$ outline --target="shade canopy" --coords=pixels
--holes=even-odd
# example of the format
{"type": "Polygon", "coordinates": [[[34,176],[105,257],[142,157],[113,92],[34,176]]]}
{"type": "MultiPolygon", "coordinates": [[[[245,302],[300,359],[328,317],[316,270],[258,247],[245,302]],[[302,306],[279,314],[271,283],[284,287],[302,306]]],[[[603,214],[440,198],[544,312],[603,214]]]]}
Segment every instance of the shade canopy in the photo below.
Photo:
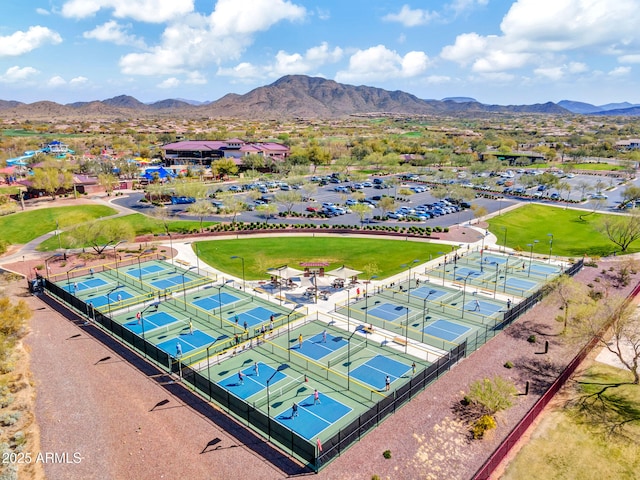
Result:
{"type": "Polygon", "coordinates": [[[325,273],[329,275],[344,279],[345,279],[357,276],[359,274],[363,273],[362,271],[358,271],[347,267],[343,265],[343,266],[325,273]]]}
{"type": "Polygon", "coordinates": [[[285,279],[289,279],[293,277],[297,277],[301,276],[304,272],[300,270],[285,265],[277,268],[269,269],[267,273],[285,279]]]}

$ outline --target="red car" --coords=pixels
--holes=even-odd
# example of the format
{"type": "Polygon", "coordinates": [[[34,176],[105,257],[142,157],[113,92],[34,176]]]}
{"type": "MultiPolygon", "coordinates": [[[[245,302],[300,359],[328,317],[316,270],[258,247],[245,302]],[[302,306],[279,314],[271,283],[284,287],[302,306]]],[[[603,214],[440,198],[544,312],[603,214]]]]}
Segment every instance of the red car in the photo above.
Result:
{"type": "Polygon", "coordinates": [[[320,209],[318,207],[308,206],[306,209],[306,211],[311,212],[318,212],[320,209]]]}

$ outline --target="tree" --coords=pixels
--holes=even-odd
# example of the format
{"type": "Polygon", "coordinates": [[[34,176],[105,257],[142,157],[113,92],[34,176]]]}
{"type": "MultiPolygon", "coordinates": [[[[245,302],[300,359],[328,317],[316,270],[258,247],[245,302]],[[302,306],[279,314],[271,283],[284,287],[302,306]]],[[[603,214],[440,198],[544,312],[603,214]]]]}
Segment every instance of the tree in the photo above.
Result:
{"type": "Polygon", "coordinates": [[[474,214],[474,218],[479,222],[480,218],[485,217],[483,216],[487,215],[488,211],[485,206],[481,206],[477,204],[472,204],[471,206],[471,210],[472,210],[474,214]]]}
{"type": "Polygon", "coordinates": [[[121,240],[128,241],[132,241],[135,237],[135,232],[131,224],[121,221],[99,220],[95,220],[77,226],[68,232],[71,244],[78,247],[90,246],[97,254],[101,254],[108,246],[116,243],[121,240]]]}
{"type": "Polygon", "coordinates": [[[331,161],[331,155],[329,151],[325,149],[320,147],[317,143],[313,142],[307,150],[307,157],[309,161],[314,167],[314,173],[318,166],[330,165],[331,161]]]}
{"type": "Polygon", "coordinates": [[[363,225],[365,217],[371,213],[371,209],[368,205],[361,203],[356,203],[358,204],[352,206],[351,209],[353,212],[357,214],[360,219],[361,225],[362,223],[363,225]]]}
{"type": "Polygon", "coordinates": [[[34,188],[43,190],[55,200],[57,193],[60,189],[70,189],[73,185],[73,177],[71,171],[62,171],[59,169],[51,167],[47,167],[43,168],[35,168],[33,171],[34,175],[33,176],[32,183],[34,188]]]}
{"type": "Polygon", "coordinates": [[[298,203],[302,202],[302,195],[298,191],[292,190],[287,191],[282,191],[278,192],[275,196],[275,201],[283,206],[287,214],[290,214],[294,206],[298,203]]]}
{"type": "Polygon", "coordinates": [[[603,217],[599,228],[607,237],[611,242],[620,247],[621,250],[624,254],[631,243],[640,238],[640,213],[634,210],[630,215],[607,215],[603,217]]]}
{"type": "Polygon", "coordinates": [[[10,356],[16,341],[25,334],[25,322],[32,317],[32,313],[28,305],[24,300],[19,300],[14,303],[7,297],[0,297],[0,372],[5,373],[10,369],[10,356]]]}
{"type": "Polygon", "coordinates": [[[208,186],[201,182],[197,181],[183,181],[185,180],[174,183],[173,185],[175,193],[178,196],[192,197],[198,200],[206,198],[208,193],[208,186]]]}
{"type": "Polygon", "coordinates": [[[186,212],[191,215],[195,216],[199,218],[200,226],[200,231],[203,232],[203,223],[204,217],[214,214],[215,209],[209,201],[205,200],[199,200],[196,202],[191,204],[187,207],[186,212]]]}
{"type": "Polygon", "coordinates": [[[119,185],[119,181],[117,177],[112,174],[103,173],[98,175],[98,181],[101,186],[103,186],[108,195],[112,193],[115,187],[115,186],[119,185]]]}
{"type": "Polygon", "coordinates": [[[395,199],[392,197],[385,196],[381,198],[381,199],[378,203],[378,207],[381,211],[384,217],[389,212],[395,209],[396,203],[395,204],[395,199]]]}
{"type": "Polygon", "coordinates": [[[624,189],[621,195],[621,202],[619,208],[623,209],[626,205],[631,203],[635,203],[636,200],[640,200],[640,187],[633,185],[631,185],[624,189]]]}
{"type": "Polygon", "coordinates": [[[233,158],[224,158],[213,161],[211,168],[213,174],[222,178],[237,174],[238,168],[233,158]]]}
{"type": "Polygon", "coordinates": [[[256,211],[260,212],[260,213],[265,219],[267,223],[270,218],[271,218],[276,216],[278,209],[277,211],[277,206],[275,204],[269,203],[270,204],[266,204],[260,205],[256,207],[256,211]]]}
{"type": "Polygon", "coordinates": [[[563,332],[567,331],[569,320],[570,306],[573,304],[584,304],[587,299],[586,291],[584,290],[584,286],[571,277],[565,275],[561,275],[550,282],[547,287],[549,294],[549,298],[558,302],[563,313],[563,332]]]}
{"type": "Polygon", "coordinates": [[[581,199],[585,199],[588,193],[592,191],[593,191],[593,186],[588,182],[584,180],[579,180],[576,186],[577,190],[581,192],[581,199]]]}
{"type": "Polygon", "coordinates": [[[483,407],[486,413],[493,416],[500,411],[504,410],[512,406],[513,402],[513,397],[517,394],[517,390],[512,381],[497,376],[492,379],[486,378],[473,382],[470,386],[468,397],[471,401],[483,407]]]}

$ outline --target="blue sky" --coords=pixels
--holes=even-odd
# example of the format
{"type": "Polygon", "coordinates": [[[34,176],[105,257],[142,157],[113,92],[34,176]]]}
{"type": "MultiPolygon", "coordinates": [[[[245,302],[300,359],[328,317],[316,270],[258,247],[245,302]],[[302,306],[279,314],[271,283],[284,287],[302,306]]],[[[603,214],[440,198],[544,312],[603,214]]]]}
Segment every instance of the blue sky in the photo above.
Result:
{"type": "Polygon", "coordinates": [[[242,94],[291,73],[319,76],[345,83],[406,91],[426,100],[463,95],[490,104],[526,104],[567,99],[599,104],[624,101],[640,103],[639,75],[640,63],[640,0],[465,0],[396,2],[388,0],[16,0],[4,0],[0,22],[0,99],[32,102],[45,99],[62,103],[105,99],[122,94],[131,95],[144,102],[180,98],[203,101],[215,100],[228,93],[242,94]]]}

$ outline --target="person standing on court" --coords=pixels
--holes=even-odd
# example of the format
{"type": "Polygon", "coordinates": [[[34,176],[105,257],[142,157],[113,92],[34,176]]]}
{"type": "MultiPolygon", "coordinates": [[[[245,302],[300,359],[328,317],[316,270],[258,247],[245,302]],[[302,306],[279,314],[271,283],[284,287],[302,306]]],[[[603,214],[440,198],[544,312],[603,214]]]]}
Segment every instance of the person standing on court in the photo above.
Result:
{"type": "Polygon", "coordinates": [[[415,360],[412,364],[412,376],[415,375],[416,371],[416,365],[415,360]]]}
{"type": "Polygon", "coordinates": [[[140,311],[139,310],[136,314],[137,324],[140,324],[141,322],[142,315],[140,311]]]}
{"type": "Polygon", "coordinates": [[[296,402],[294,401],[292,405],[292,419],[298,416],[298,406],[296,402]]]}
{"type": "Polygon", "coordinates": [[[239,385],[244,385],[244,375],[242,371],[238,371],[238,377],[239,385]]]}
{"type": "Polygon", "coordinates": [[[119,292],[117,295],[117,301],[118,303],[122,301],[122,296],[119,292]]]}
{"type": "Polygon", "coordinates": [[[385,390],[388,391],[390,390],[390,378],[388,374],[385,379],[385,390]]]}
{"type": "Polygon", "coordinates": [[[511,307],[511,299],[508,299],[507,302],[507,309],[510,309],[511,307]]]}
{"type": "Polygon", "coordinates": [[[326,343],[327,337],[327,332],[325,328],[322,333],[322,339],[323,343],[326,343]]]}
{"type": "Polygon", "coordinates": [[[303,342],[303,337],[301,333],[298,338],[299,344],[299,348],[301,349],[303,342]]]}
{"type": "Polygon", "coordinates": [[[254,368],[255,376],[258,377],[259,377],[259,366],[257,362],[254,363],[254,368]]]}
{"type": "Polygon", "coordinates": [[[480,311],[480,304],[478,300],[476,298],[475,302],[475,306],[474,311],[480,311]]]}
{"type": "Polygon", "coordinates": [[[193,324],[191,319],[189,319],[189,330],[191,335],[193,335],[193,324]]]}
{"type": "Polygon", "coordinates": [[[319,393],[317,389],[315,389],[314,392],[314,405],[319,404],[321,404],[319,397],[319,393]]]}
{"type": "Polygon", "coordinates": [[[182,347],[179,341],[176,344],[176,357],[178,357],[178,358],[182,356],[182,347]]]}

